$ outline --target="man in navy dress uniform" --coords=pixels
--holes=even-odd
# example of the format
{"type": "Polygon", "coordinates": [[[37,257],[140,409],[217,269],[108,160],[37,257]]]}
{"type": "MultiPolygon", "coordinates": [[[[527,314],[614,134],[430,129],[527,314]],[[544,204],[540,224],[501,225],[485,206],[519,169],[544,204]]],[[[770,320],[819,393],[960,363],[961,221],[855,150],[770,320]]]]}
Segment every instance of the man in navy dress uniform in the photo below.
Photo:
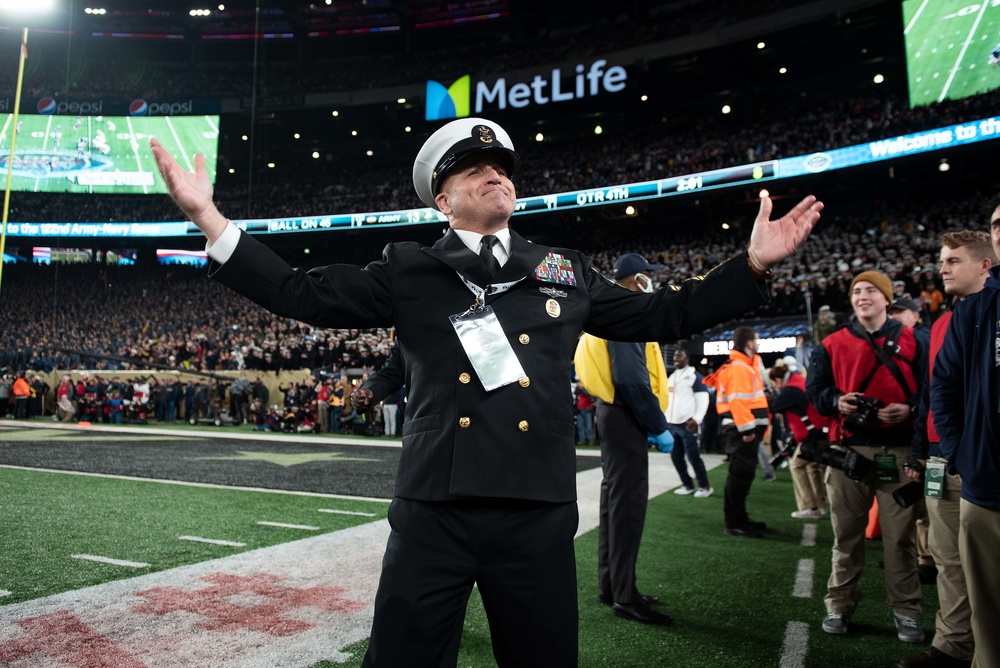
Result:
{"type": "Polygon", "coordinates": [[[468,596],[477,584],[489,619],[495,657],[500,666],[577,666],[577,612],[574,537],[577,525],[575,446],[569,363],[582,330],[606,339],[638,341],[678,339],[767,302],[766,272],[804,243],[823,206],[810,196],[781,218],[770,221],[771,200],[764,198],[747,250],[698,278],[648,294],[631,292],[600,276],[577,250],[531,244],[508,227],[517,200],[512,177],[521,163],[508,134],[494,122],[470,117],[450,122],[432,134],[419,152],[413,168],[414,187],[422,201],[447,216],[451,230],[430,248],[411,242],[389,243],[381,259],[366,266],[332,265],[306,270],[293,269],[261,243],[231,225],[212,203],[213,188],[202,157],[196,156],[194,173],[185,172],[155,138],[151,147],[173,200],[208,238],[209,275],[276,314],[323,327],[348,328],[395,327],[408,390],[401,459],[389,516],[390,530],[365,666],[455,666],[468,596]]]}

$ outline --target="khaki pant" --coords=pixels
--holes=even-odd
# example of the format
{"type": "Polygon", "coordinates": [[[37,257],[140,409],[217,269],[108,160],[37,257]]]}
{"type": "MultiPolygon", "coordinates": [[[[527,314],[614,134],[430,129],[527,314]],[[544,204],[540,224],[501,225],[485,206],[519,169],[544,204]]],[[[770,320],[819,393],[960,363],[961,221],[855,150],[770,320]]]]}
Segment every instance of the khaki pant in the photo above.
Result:
{"type": "MultiPolygon", "coordinates": [[[[828,467],[826,485],[831,507],[831,521],[834,534],[833,567],[828,583],[828,591],[825,601],[827,612],[851,616],[861,601],[861,576],[865,562],[865,531],[873,499],[877,499],[884,552],[884,575],[887,594],[886,603],[900,615],[919,619],[921,611],[921,594],[917,568],[915,541],[915,512],[913,507],[905,509],[898,506],[891,493],[909,481],[903,470],[909,447],[888,447],[888,453],[895,455],[900,482],[890,483],[878,482],[872,477],[867,482],[855,482],[833,467],[828,467]]],[[[854,451],[873,461],[876,454],[883,454],[885,449],[874,446],[854,446],[854,451]]]]}
{"type": "Polygon", "coordinates": [[[801,444],[796,449],[789,466],[798,510],[826,509],[828,502],[824,480],[826,466],[803,459],[799,455],[801,444]]]}
{"type": "Polygon", "coordinates": [[[962,565],[965,573],[972,616],[972,628],[975,640],[975,654],[971,668],[995,668],[1000,665],[1000,636],[997,632],[997,621],[1000,617],[1000,570],[997,566],[997,556],[1000,551],[1000,510],[981,507],[962,499],[960,503],[960,525],[959,544],[962,565]]]}
{"type": "Polygon", "coordinates": [[[943,497],[925,497],[930,526],[928,544],[938,569],[937,584],[940,606],[935,621],[935,634],[932,645],[950,656],[965,660],[971,659],[973,654],[973,635],[971,625],[971,614],[965,576],[959,551],[960,502],[962,481],[959,475],[946,475],[943,484],[943,497]]]}
{"type": "Polygon", "coordinates": [[[919,500],[914,506],[917,514],[916,521],[916,546],[919,566],[934,566],[935,562],[928,543],[929,523],[927,508],[923,500],[919,500]]]}

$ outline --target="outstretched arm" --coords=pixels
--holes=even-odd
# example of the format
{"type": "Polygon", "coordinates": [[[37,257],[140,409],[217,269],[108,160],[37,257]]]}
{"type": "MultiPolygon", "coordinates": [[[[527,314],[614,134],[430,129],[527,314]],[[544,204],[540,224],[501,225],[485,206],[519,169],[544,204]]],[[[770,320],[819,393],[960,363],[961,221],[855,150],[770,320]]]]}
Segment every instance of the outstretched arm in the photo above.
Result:
{"type": "Polygon", "coordinates": [[[760,209],[753,226],[748,253],[751,267],[758,275],[764,275],[770,268],[791,255],[805,242],[819,218],[824,205],[810,194],[784,216],[776,220],[770,220],[773,205],[769,197],[762,197],[760,209]]]}
{"type": "Polygon", "coordinates": [[[183,212],[205,235],[210,243],[214,243],[225,230],[229,221],[218,210],[212,201],[213,187],[207,171],[204,154],[195,154],[195,172],[191,173],[182,168],[174,158],[158,140],[154,138],[149,141],[159,171],[167,186],[170,196],[183,212]]]}

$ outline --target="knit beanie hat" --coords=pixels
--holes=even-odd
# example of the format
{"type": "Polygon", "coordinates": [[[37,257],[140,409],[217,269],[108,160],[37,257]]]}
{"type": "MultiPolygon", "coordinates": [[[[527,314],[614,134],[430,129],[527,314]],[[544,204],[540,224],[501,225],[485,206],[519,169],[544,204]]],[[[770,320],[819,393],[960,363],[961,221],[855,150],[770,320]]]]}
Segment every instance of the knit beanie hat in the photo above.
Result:
{"type": "Polygon", "coordinates": [[[858,282],[864,281],[870,283],[883,293],[889,303],[892,303],[894,297],[891,280],[885,274],[872,270],[861,272],[851,282],[849,293],[853,295],[853,289],[858,282]]]}

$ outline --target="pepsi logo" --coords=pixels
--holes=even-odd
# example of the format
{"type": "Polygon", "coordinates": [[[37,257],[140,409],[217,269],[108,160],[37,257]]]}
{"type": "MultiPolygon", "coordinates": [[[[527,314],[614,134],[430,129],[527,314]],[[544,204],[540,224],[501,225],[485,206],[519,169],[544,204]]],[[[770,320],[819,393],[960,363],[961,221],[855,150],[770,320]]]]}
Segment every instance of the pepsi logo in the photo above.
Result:
{"type": "Polygon", "coordinates": [[[146,101],[140,98],[132,101],[129,106],[129,116],[146,116],[148,112],[148,105],[146,101]]]}
{"type": "Polygon", "coordinates": [[[39,114],[50,115],[54,113],[57,108],[57,101],[51,97],[43,97],[37,104],[37,110],[39,114]]]}

